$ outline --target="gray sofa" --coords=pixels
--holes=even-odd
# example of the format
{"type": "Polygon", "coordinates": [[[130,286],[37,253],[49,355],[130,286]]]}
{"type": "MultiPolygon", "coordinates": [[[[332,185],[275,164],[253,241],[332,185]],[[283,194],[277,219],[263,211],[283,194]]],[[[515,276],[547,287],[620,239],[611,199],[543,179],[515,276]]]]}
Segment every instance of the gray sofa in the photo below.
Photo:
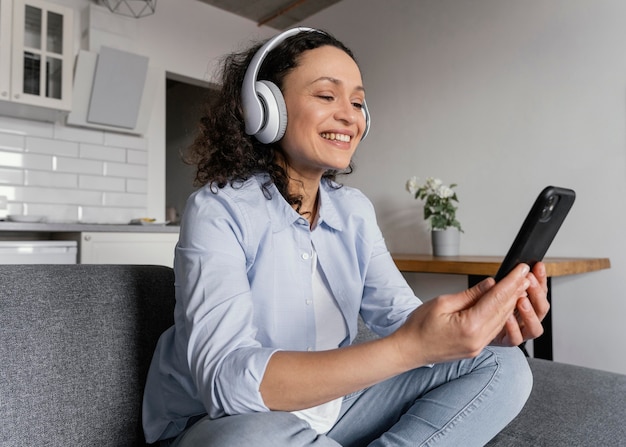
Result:
{"type": "MultiPolygon", "coordinates": [[[[140,413],[144,380],[154,347],[160,333],[172,324],[173,296],[173,272],[169,268],[152,266],[90,265],[0,265],[0,447],[53,446],[144,446],[140,413]]],[[[495,446],[626,446],[626,376],[546,361],[529,359],[535,375],[534,390],[528,403],[518,418],[489,444],[495,446]]]]}

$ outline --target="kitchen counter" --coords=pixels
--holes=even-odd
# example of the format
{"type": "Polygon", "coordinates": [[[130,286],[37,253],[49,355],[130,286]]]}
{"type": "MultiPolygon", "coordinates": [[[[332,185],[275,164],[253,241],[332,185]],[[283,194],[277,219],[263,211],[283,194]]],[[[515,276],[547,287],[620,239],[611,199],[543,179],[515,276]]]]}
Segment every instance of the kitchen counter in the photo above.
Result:
{"type": "Polygon", "coordinates": [[[0,241],[54,241],[65,240],[76,241],[78,250],[77,257],[77,262],[87,264],[151,264],[173,266],[174,248],[178,240],[179,227],[174,225],[156,224],[137,225],[125,224],[48,223],[27,223],[8,221],[0,221],[0,241]]]}
{"type": "Polygon", "coordinates": [[[142,225],[118,224],[99,224],[77,223],[27,223],[4,221],[0,221],[0,238],[2,238],[3,234],[16,232],[21,233],[71,233],[94,232],[155,233],[179,233],[179,226],[171,225],[154,224],[142,225]]]}

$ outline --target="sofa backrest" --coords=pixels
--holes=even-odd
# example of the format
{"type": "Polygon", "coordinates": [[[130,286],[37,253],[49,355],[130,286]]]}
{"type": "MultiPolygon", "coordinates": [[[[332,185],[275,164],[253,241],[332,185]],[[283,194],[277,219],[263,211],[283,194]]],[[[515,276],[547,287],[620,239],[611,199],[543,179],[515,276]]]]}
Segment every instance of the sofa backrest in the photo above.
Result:
{"type": "Polygon", "coordinates": [[[158,336],[173,323],[174,291],[173,271],[169,267],[120,265],[0,265],[0,446],[139,446],[145,444],[141,427],[141,403],[146,374],[158,336]]]}

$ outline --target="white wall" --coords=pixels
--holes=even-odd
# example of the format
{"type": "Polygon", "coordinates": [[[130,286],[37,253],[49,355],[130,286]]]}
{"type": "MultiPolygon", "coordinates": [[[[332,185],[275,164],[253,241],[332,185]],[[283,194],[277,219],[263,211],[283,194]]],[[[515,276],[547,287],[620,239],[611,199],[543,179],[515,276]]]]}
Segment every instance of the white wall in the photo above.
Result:
{"type": "MultiPolygon", "coordinates": [[[[576,189],[578,198],[548,256],[610,257],[612,269],[553,280],[553,311],[555,360],[626,373],[625,275],[626,241],[621,232],[626,216],[626,61],[623,44],[626,40],[626,3],[621,0],[476,0],[469,2],[454,0],[345,0],[307,20],[306,24],[328,29],[353,48],[362,68],[373,128],[356,157],[356,172],[345,181],[360,188],[372,199],[391,251],[429,252],[429,240],[419,205],[404,189],[405,180],[412,175],[441,177],[445,182],[457,182],[460,201],[459,218],[466,232],[462,236],[461,254],[504,255],[538,191],[549,183],[576,189]]],[[[464,286],[464,278],[409,274],[411,284],[424,298],[464,286]]]]}

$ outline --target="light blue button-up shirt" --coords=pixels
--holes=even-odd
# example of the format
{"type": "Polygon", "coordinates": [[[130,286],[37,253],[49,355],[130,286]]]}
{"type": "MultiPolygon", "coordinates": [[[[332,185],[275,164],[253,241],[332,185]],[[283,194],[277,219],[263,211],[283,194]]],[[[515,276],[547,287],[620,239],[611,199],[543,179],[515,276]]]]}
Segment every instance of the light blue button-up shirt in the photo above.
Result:
{"type": "Polygon", "coordinates": [[[268,188],[272,199],[267,199],[261,187],[267,177],[257,176],[234,188],[228,186],[214,193],[207,185],[193,194],[187,204],[175,253],[175,286],[176,292],[175,325],[163,334],[156,349],[148,377],[143,404],[144,431],[148,442],[175,436],[182,431],[190,417],[206,413],[213,418],[236,414],[267,411],[259,389],[269,359],[276,350],[314,350],[317,330],[312,302],[312,249],[314,245],[322,273],[343,315],[349,335],[341,344],[350,344],[357,334],[358,313],[373,331],[383,336],[392,333],[420,303],[396,267],[386,247],[371,202],[358,190],[348,187],[334,188],[325,181],[321,182],[318,223],[314,228],[287,203],[273,185],[268,188]]]}

